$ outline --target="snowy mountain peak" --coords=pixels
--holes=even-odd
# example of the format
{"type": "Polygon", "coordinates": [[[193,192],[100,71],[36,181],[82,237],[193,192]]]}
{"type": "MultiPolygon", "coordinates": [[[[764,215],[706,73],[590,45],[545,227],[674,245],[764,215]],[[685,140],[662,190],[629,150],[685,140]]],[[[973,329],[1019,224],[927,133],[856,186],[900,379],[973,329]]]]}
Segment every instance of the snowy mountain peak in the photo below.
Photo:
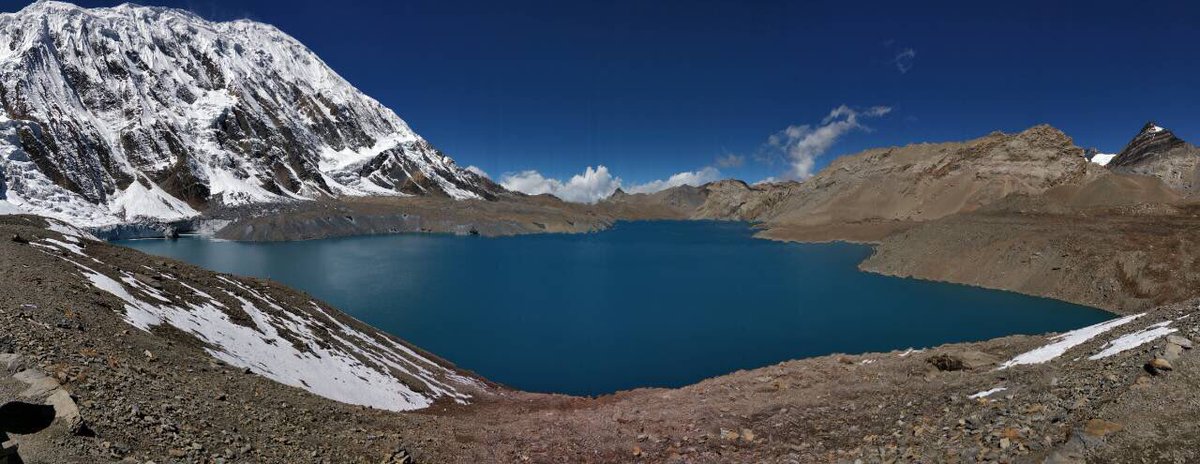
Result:
{"type": "Polygon", "coordinates": [[[492,198],[504,190],[484,177],[461,168],[417,134],[391,110],[357,90],[304,45],[273,26],[246,20],[213,23],[185,10],[124,4],[116,7],[89,9],[58,1],[39,1],[15,13],[0,15],[0,198],[26,211],[56,217],[84,225],[100,225],[143,220],[174,220],[194,216],[212,206],[301,200],[344,195],[430,195],[457,198],[492,198]]]}
{"type": "Polygon", "coordinates": [[[1140,134],[1156,134],[1167,130],[1157,125],[1153,121],[1149,121],[1142,129],[1140,134]]]}
{"type": "Polygon", "coordinates": [[[71,11],[82,10],[82,8],[73,4],[65,2],[50,0],[38,0],[18,11],[21,14],[31,13],[37,11],[71,11]]]}

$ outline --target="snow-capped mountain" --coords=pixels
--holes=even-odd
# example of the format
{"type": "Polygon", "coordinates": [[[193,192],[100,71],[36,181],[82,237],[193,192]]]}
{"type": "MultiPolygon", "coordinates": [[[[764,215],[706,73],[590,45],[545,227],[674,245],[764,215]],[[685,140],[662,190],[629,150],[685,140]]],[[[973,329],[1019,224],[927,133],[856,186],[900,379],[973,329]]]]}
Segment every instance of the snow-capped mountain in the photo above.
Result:
{"type": "Polygon", "coordinates": [[[392,111],[353,87],[300,42],[271,26],[247,20],[213,23],[184,10],[128,5],[90,10],[62,2],[39,1],[15,13],[0,14],[0,199],[23,210],[93,226],[147,219],[168,221],[195,216],[210,206],[270,202],[348,195],[431,195],[455,198],[491,198],[504,190],[486,178],[462,168],[418,135],[392,111]]]}
{"type": "Polygon", "coordinates": [[[1118,171],[1157,177],[1172,188],[1190,193],[1200,190],[1200,149],[1178,138],[1169,130],[1149,121],[1122,151],[1115,156],[1106,166],[1118,171]]]}
{"type": "Polygon", "coordinates": [[[1097,164],[1101,166],[1105,166],[1109,164],[1118,154],[1095,153],[1088,159],[1093,163],[1097,164]]]}

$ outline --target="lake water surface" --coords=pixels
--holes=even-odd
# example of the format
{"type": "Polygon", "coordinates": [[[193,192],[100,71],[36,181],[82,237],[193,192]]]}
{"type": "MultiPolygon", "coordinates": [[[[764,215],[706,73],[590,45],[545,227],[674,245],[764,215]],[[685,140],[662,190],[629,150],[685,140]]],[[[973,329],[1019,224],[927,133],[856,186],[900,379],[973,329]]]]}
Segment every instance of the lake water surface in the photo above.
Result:
{"type": "Polygon", "coordinates": [[[813,355],[890,350],[1077,328],[1111,318],[1107,312],[1063,302],[965,286],[894,278],[859,272],[856,265],[871,253],[870,247],[847,244],[789,244],[750,238],[754,231],[742,222],[621,222],[609,231],[580,235],[542,235],[496,238],[409,234],[277,243],[241,243],[198,239],[125,241],[120,244],[147,252],[179,259],[217,271],[270,278],[311,293],[359,319],[394,334],[489,379],[525,390],[577,394],[597,394],[644,386],[680,386],[725,373],[813,355]]]}

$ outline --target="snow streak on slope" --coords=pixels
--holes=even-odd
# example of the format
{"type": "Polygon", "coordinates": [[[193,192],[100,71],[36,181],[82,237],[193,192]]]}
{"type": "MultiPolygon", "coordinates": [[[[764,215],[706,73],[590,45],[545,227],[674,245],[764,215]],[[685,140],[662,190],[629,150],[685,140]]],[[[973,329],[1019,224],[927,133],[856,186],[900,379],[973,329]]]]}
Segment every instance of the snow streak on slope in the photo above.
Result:
{"type": "Polygon", "coordinates": [[[1098,353],[1089,357],[1090,360],[1096,360],[1108,357],[1130,349],[1132,349],[1159,338],[1178,331],[1176,328],[1167,327],[1173,321],[1164,321],[1152,325],[1142,330],[1124,335],[1107,343],[1102,350],[1098,353]]]}
{"type": "Polygon", "coordinates": [[[1018,365],[1043,363],[1054,359],[1074,347],[1085,343],[1093,338],[1142,316],[1144,314],[1134,314],[1096,324],[1064,333],[1051,337],[1054,342],[1022,354],[1002,364],[999,369],[1004,369],[1018,365]]]}
{"type": "Polygon", "coordinates": [[[409,128],[397,115],[350,85],[300,42],[271,26],[250,21],[210,22],[183,10],[128,5],[87,10],[62,2],[43,1],[0,18],[0,199],[30,212],[71,220],[76,224],[101,225],[146,219],[173,220],[194,216],[209,206],[300,200],[339,195],[431,195],[458,198],[490,198],[503,190],[485,177],[461,168],[409,128]]]}

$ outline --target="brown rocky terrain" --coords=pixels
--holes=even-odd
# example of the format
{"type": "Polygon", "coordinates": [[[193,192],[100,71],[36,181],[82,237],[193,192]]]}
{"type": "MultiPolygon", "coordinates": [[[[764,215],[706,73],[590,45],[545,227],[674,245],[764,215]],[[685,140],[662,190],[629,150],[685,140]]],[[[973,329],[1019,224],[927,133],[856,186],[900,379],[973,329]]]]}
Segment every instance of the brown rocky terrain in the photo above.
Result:
{"type": "Polygon", "coordinates": [[[768,224],[819,224],[876,220],[925,221],[961,212],[972,211],[1014,193],[1039,193],[1054,186],[1072,183],[1083,178],[1091,167],[1068,136],[1049,126],[1037,126],[1015,134],[994,133],[971,141],[933,144],[921,144],[872,150],[836,159],[828,167],[804,182],[766,215],[755,218],[768,224]]]}
{"type": "MultiPolygon", "coordinates": [[[[122,280],[140,298],[151,298],[150,287],[170,302],[233,290],[224,300],[275,301],[280,308],[271,317],[309,314],[299,309],[313,298],[268,281],[221,276],[189,265],[96,241],[76,241],[31,217],[7,217],[0,226],[0,321],[8,328],[0,344],[5,372],[0,373],[0,404],[50,405],[17,421],[5,416],[7,430],[25,427],[4,444],[28,462],[860,462],[1070,462],[1189,461],[1197,458],[1193,444],[1200,431],[1188,418],[1200,411],[1194,395],[1200,364],[1190,348],[1200,323],[1192,317],[1198,301],[1160,307],[1140,316],[1119,319],[1060,337],[1020,336],[916,350],[818,357],[738,372],[679,389],[642,389],[594,398],[524,393],[474,380],[465,405],[444,397],[413,412],[394,412],[340,403],[213,357],[217,345],[166,324],[142,331],[128,323],[129,303],[94,285],[73,259],[107,275],[132,275],[148,287],[122,280]],[[1091,359],[1114,345],[1128,348],[1105,358],[1091,359]]],[[[369,334],[370,329],[317,302],[331,318],[369,334]]],[[[329,326],[331,342],[350,329],[329,326]]]]}

